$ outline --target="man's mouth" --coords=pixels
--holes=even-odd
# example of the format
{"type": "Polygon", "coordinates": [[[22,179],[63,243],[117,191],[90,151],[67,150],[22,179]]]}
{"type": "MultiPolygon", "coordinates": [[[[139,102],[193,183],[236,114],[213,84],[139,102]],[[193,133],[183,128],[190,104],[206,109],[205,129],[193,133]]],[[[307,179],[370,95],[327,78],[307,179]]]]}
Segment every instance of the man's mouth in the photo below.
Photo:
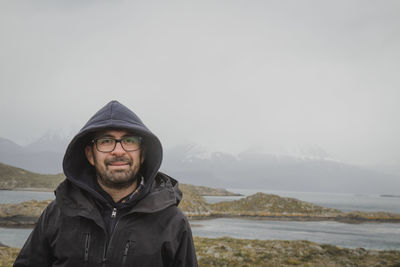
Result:
{"type": "Polygon", "coordinates": [[[129,163],[127,162],[113,162],[108,165],[115,166],[120,166],[129,165],[129,163]]]}
{"type": "Polygon", "coordinates": [[[109,164],[108,164],[107,168],[111,171],[111,170],[118,171],[125,171],[129,170],[130,166],[131,165],[127,162],[113,162],[109,164]]]}
{"type": "Polygon", "coordinates": [[[107,162],[106,163],[108,166],[116,168],[120,168],[130,166],[130,161],[122,159],[113,159],[115,160],[110,160],[107,162]]]}

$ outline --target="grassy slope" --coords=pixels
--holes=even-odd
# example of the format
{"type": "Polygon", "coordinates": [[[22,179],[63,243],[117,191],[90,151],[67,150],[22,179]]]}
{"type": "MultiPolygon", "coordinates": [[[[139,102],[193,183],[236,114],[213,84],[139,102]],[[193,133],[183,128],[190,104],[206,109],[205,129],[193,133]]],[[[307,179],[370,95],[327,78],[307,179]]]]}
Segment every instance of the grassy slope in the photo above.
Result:
{"type": "Polygon", "coordinates": [[[0,163],[0,189],[6,190],[21,189],[34,189],[32,188],[53,190],[65,177],[63,174],[57,174],[53,175],[33,173],[20,168],[15,167],[0,163]]]}

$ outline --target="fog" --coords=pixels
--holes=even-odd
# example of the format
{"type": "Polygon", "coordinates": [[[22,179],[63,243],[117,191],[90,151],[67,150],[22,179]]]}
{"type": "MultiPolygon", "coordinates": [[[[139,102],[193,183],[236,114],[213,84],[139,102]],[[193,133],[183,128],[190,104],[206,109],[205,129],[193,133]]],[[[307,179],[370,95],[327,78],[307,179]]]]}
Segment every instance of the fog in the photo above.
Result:
{"type": "Polygon", "coordinates": [[[396,1],[228,1],[1,1],[0,7],[0,118],[2,123],[0,136],[24,145],[34,141],[50,131],[70,137],[100,108],[114,98],[132,109],[161,140],[166,149],[181,144],[195,144],[200,150],[219,151],[236,154],[245,151],[287,154],[307,154],[310,150],[337,161],[389,170],[400,170],[400,122],[399,118],[400,80],[398,73],[400,66],[400,2],[396,1]]]}

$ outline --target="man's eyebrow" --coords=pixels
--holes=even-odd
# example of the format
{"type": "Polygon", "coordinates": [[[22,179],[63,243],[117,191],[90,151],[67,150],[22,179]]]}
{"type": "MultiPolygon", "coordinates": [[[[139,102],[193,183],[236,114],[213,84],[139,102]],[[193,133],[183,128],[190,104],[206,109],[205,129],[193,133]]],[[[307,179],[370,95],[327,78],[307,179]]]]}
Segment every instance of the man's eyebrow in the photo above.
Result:
{"type": "Polygon", "coordinates": [[[96,137],[97,139],[100,138],[104,138],[108,137],[115,138],[113,135],[109,134],[102,134],[96,137]]]}
{"type": "MultiPolygon", "coordinates": [[[[103,134],[99,135],[97,138],[96,136],[97,140],[99,138],[117,138],[113,135],[109,134],[103,134]]],[[[129,137],[133,137],[137,136],[131,133],[126,133],[128,134],[123,134],[125,135],[121,136],[121,138],[129,137]]]]}
{"type": "Polygon", "coordinates": [[[128,133],[122,136],[123,137],[138,137],[140,136],[130,133],[128,133]]]}

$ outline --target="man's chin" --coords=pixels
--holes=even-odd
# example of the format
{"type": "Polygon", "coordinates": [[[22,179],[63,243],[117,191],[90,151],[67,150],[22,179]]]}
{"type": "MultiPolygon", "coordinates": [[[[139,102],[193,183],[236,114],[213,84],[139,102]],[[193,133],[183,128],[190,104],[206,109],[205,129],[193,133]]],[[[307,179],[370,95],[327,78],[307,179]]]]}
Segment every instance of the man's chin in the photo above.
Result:
{"type": "Polygon", "coordinates": [[[112,171],[114,172],[110,172],[105,176],[107,177],[101,176],[99,178],[100,182],[105,186],[109,188],[120,189],[128,188],[129,187],[133,184],[134,184],[137,179],[137,175],[132,175],[131,173],[127,173],[124,171],[112,171]]]}

